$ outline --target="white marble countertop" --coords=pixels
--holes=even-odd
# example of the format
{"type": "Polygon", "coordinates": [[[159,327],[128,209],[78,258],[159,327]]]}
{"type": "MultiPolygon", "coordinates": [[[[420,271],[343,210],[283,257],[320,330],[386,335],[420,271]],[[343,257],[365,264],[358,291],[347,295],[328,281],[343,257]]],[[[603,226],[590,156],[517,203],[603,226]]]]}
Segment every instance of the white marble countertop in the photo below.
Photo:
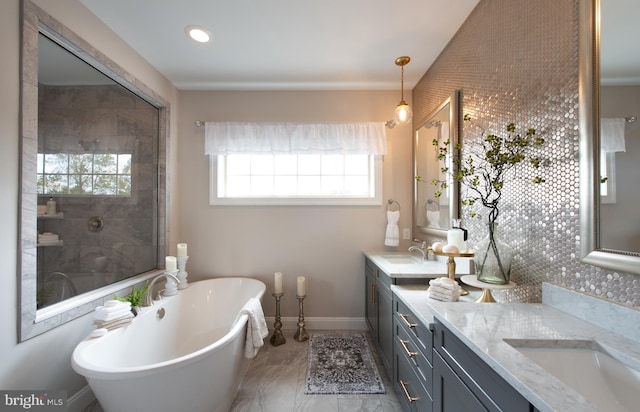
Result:
{"type": "MultiPolygon", "coordinates": [[[[386,252],[364,252],[365,256],[367,257],[386,274],[393,278],[433,278],[443,276],[447,274],[446,257],[438,257],[432,260],[423,260],[419,255],[406,252],[395,252],[390,251],[386,252]],[[412,257],[416,261],[413,263],[392,263],[384,257],[412,257]]],[[[456,258],[456,275],[470,274],[471,262],[471,258],[456,258]]]]}
{"type": "Polygon", "coordinates": [[[504,341],[506,339],[591,340],[628,356],[630,362],[636,362],[640,366],[640,345],[636,342],[569,315],[544,304],[510,303],[485,303],[479,304],[463,300],[455,303],[440,302],[427,298],[426,287],[419,287],[392,285],[392,291],[425,323],[433,322],[434,316],[449,329],[493,369],[542,412],[555,411],[578,411],[583,412],[600,410],[573,389],[556,378],[504,341]]]}

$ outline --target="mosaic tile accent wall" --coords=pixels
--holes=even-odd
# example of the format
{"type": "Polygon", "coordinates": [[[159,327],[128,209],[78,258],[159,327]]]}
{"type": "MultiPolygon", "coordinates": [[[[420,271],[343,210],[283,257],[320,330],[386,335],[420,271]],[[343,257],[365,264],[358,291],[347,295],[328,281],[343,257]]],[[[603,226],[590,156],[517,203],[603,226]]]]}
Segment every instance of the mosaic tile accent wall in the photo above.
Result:
{"type": "MultiPolygon", "coordinates": [[[[461,112],[473,119],[462,126],[463,153],[485,133],[501,133],[511,121],[523,129],[531,127],[546,138],[545,155],[550,161],[544,172],[546,183],[533,186],[527,167],[508,184],[501,205],[499,221],[502,238],[516,248],[517,254],[512,266],[512,278],[519,286],[508,292],[495,293],[496,300],[516,302],[541,302],[541,282],[548,282],[630,306],[640,307],[640,276],[615,272],[580,263],[579,216],[578,40],[578,0],[482,0],[432,66],[413,90],[414,124],[417,128],[435,108],[455,90],[461,90],[461,112]]],[[[468,217],[470,210],[462,208],[463,225],[469,229],[471,246],[486,235],[485,221],[468,217]]]]}

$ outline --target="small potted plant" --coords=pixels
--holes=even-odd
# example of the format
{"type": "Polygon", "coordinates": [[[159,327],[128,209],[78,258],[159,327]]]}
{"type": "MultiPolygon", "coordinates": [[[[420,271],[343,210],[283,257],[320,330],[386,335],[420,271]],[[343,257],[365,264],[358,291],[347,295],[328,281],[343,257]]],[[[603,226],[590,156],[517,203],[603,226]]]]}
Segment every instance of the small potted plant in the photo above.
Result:
{"type": "Polygon", "coordinates": [[[130,293],[124,297],[119,297],[115,296],[114,299],[124,302],[131,302],[131,310],[133,314],[137,316],[143,303],[143,301],[147,293],[147,283],[144,284],[137,288],[133,286],[130,293]]]}

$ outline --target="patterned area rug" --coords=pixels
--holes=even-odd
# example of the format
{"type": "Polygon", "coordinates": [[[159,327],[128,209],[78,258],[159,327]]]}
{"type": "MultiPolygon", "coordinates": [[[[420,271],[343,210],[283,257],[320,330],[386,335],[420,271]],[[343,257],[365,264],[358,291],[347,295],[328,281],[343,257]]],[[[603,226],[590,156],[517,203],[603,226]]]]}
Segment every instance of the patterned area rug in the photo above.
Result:
{"type": "Polygon", "coordinates": [[[364,334],[360,333],[355,334],[349,333],[332,333],[330,334],[314,334],[310,339],[306,382],[305,389],[305,394],[374,394],[385,393],[385,388],[382,382],[377,368],[364,334]]]}

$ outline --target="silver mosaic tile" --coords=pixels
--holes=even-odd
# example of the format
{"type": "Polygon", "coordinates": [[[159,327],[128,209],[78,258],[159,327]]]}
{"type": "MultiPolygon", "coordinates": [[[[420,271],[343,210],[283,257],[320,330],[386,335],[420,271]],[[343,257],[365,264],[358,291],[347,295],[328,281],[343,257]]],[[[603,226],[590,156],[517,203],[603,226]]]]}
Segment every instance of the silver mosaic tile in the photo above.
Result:
{"type": "MultiPolygon", "coordinates": [[[[452,40],[413,90],[414,119],[416,128],[443,101],[455,90],[461,90],[461,112],[472,116],[472,122],[465,122],[462,129],[463,155],[482,137],[482,128],[488,133],[500,133],[511,121],[523,128],[533,127],[546,139],[543,156],[551,161],[544,173],[547,182],[539,186],[528,183],[532,176],[523,171],[509,183],[501,204],[500,226],[503,239],[516,248],[517,254],[512,267],[512,279],[519,285],[513,290],[493,293],[497,300],[515,302],[541,302],[541,282],[548,282],[634,307],[640,307],[640,276],[615,272],[580,263],[579,216],[578,43],[578,2],[574,0],[495,0],[480,2],[452,40]]],[[[462,209],[463,225],[469,229],[471,246],[485,235],[485,221],[468,217],[470,209],[462,209]]]]}

